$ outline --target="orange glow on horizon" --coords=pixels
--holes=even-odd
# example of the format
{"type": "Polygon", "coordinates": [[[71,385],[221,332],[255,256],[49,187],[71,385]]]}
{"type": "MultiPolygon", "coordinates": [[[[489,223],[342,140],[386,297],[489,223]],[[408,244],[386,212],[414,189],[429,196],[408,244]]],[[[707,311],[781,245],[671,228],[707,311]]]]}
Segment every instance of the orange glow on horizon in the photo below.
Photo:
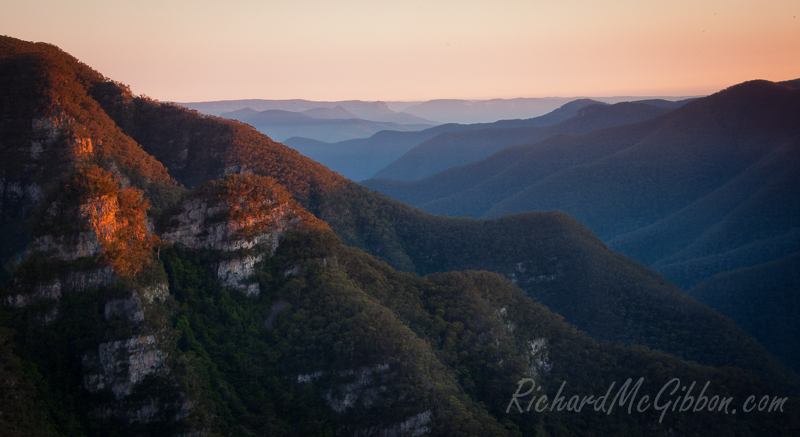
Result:
{"type": "Polygon", "coordinates": [[[185,102],[254,98],[274,99],[419,101],[440,98],[474,99],[559,96],[675,95],[680,96],[708,94],[749,79],[788,80],[800,77],[800,4],[796,0],[756,1],[698,1],[678,0],[665,4],[627,0],[601,3],[584,0],[545,3],[517,0],[487,1],[377,2],[350,0],[335,3],[312,0],[279,3],[236,0],[222,4],[181,1],[104,2],[88,0],[78,4],[48,0],[33,0],[6,6],[0,24],[9,37],[53,43],[109,77],[130,85],[133,91],[159,99],[185,102]]]}

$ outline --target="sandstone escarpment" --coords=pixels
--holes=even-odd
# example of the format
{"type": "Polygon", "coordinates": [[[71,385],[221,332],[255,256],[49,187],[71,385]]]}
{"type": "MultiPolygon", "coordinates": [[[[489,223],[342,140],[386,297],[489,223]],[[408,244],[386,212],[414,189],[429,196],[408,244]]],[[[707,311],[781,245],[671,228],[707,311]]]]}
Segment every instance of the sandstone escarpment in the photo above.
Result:
{"type": "Polygon", "coordinates": [[[43,188],[53,177],[74,166],[89,162],[95,157],[96,142],[91,138],[80,135],[76,120],[60,108],[54,108],[51,115],[4,120],[11,132],[0,145],[0,150],[6,160],[23,164],[6,173],[0,179],[0,218],[6,219],[15,216],[22,217],[26,215],[43,200],[43,188]]]}
{"type": "Polygon", "coordinates": [[[26,256],[37,259],[40,267],[27,267],[14,280],[11,295],[5,297],[6,304],[18,307],[24,307],[43,299],[59,299],[64,292],[80,291],[109,285],[117,275],[134,275],[148,260],[152,253],[151,247],[159,240],[148,232],[145,212],[148,205],[136,188],[120,189],[116,179],[108,172],[96,166],[87,166],[78,169],[62,181],[59,186],[48,195],[47,208],[40,217],[33,241],[26,252],[26,256]]]}
{"type": "Polygon", "coordinates": [[[186,199],[166,219],[165,230],[160,235],[164,241],[181,244],[194,249],[211,249],[226,252],[236,252],[238,256],[220,261],[216,266],[216,276],[221,285],[238,289],[249,295],[258,294],[258,285],[252,281],[255,265],[263,259],[266,253],[273,254],[286,233],[298,229],[326,229],[327,225],[310,214],[294,201],[283,188],[272,179],[253,175],[235,175],[207,183],[186,199]]]}
{"type": "MultiPolygon", "coordinates": [[[[186,418],[190,413],[194,404],[183,392],[165,388],[162,381],[161,389],[143,396],[138,390],[148,377],[168,378],[170,371],[167,361],[168,357],[159,346],[158,335],[153,333],[139,335],[123,340],[101,343],[96,350],[85,353],[82,359],[84,371],[83,385],[91,394],[109,390],[113,395],[113,400],[107,400],[95,408],[93,415],[102,418],[114,417],[129,424],[165,421],[176,421],[186,418]]],[[[127,314],[130,323],[141,323],[137,318],[142,312],[134,307],[138,299],[109,302],[105,308],[109,317],[115,317],[115,313],[121,311],[127,314]]]]}
{"type": "Polygon", "coordinates": [[[218,281],[222,286],[234,288],[244,291],[247,296],[257,295],[259,292],[259,287],[257,283],[248,281],[254,273],[256,264],[264,259],[263,253],[258,255],[248,255],[238,258],[227,260],[222,260],[217,264],[216,275],[218,281]]]}
{"type": "Polygon", "coordinates": [[[110,172],[95,166],[86,166],[78,169],[62,181],[58,189],[50,194],[51,201],[41,221],[32,245],[32,251],[63,261],[70,261],[86,257],[95,257],[99,263],[111,266],[116,274],[135,274],[150,255],[152,246],[159,240],[153,237],[147,227],[146,211],[150,206],[141,191],[131,187],[121,189],[119,180],[110,172]]]}
{"type": "Polygon", "coordinates": [[[292,229],[308,229],[327,228],[326,224],[315,218],[289,197],[288,193],[272,179],[253,175],[235,175],[207,183],[197,190],[195,194],[182,202],[168,219],[165,231],[161,235],[163,240],[195,248],[206,248],[227,251],[233,251],[261,246],[274,251],[283,235],[292,229]]]}
{"type": "Polygon", "coordinates": [[[22,308],[44,299],[52,299],[57,300],[61,298],[63,292],[77,292],[109,285],[114,280],[114,275],[111,267],[106,266],[84,271],[71,271],[66,274],[51,281],[37,283],[31,286],[20,285],[17,289],[21,292],[6,296],[5,303],[13,307],[22,308]]]}
{"type": "Polygon", "coordinates": [[[109,387],[118,400],[131,394],[135,386],[149,374],[167,374],[169,370],[165,362],[165,356],[158,348],[155,335],[146,335],[119,341],[101,343],[96,354],[86,354],[83,358],[83,363],[86,369],[97,369],[97,373],[89,373],[84,378],[84,385],[91,392],[96,392],[109,387]]]}

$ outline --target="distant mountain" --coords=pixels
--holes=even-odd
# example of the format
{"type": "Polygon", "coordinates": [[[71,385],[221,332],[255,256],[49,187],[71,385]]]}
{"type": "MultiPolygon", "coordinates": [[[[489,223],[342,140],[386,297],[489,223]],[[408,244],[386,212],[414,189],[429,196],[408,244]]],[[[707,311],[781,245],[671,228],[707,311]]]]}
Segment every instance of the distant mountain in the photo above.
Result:
{"type": "Polygon", "coordinates": [[[432,125],[410,126],[387,122],[376,122],[356,118],[353,114],[339,105],[337,108],[317,108],[301,112],[295,112],[279,110],[268,110],[257,112],[249,107],[235,111],[222,113],[222,117],[234,119],[250,124],[261,132],[279,141],[300,135],[321,141],[337,142],[349,139],[369,137],[377,132],[385,130],[408,131],[429,127],[432,125]]]}
{"type": "Polygon", "coordinates": [[[404,111],[424,118],[436,120],[447,123],[483,123],[506,119],[523,119],[536,117],[552,111],[573,99],[563,98],[518,98],[516,99],[497,99],[477,101],[450,99],[432,100],[408,107],[404,111]]]}
{"type": "MultiPolygon", "coordinates": [[[[455,123],[481,123],[512,119],[526,119],[539,116],[548,113],[570,101],[575,100],[574,98],[517,98],[515,99],[497,99],[472,101],[466,100],[433,100],[406,107],[404,111],[424,118],[455,123]]],[[[661,98],[629,97],[616,97],[598,98],[593,99],[607,103],[618,103],[628,101],[643,101],[657,106],[666,107],[673,105],[672,101],[661,98]]],[[[677,104],[670,109],[681,105],[677,104]]]]}
{"type": "Polygon", "coordinates": [[[598,102],[587,99],[580,99],[566,104],[543,116],[522,120],[502,120],[492,123],[481,123],[468,125],[452,124],[441,125],[416,132],[380,132],[369,138],[349,140],[332,144],[300,137],[286,139],[284,143],[313,159],[322,163],[331,169],[355,181],[363,180],[373,176],[376,172],[400,157],[409,150],[443,133],[461,131],[474,131],[491,128],[529,127],[546,126],[560,122],[576,115],[579,109],[598,102]]]}
{"type": "Polygon", "coordinates": [[[231,100],[204,102],[180,103],[186,107],[210,115],[220,115],[225,112],[229,112],[248,107],[258,111],[273,110],[280,110],[294,112],[300,112],[320,108],[334,109],[339,106],[354,113],[363,118],[388,115],[395,113],[384,102],[340,101],[333,102],[319,101],[311,101],[299,99],[281,100],[247,99],[241,100],[231,100]]]}
{"type": "MultiPolygon", "coordinates": [[[[420,144],[375,174],[372,178],[382,178],[408,180],[420,179],[448,168],[466,164],[481,159],[507,147],[515,145],[535,143],[557,134],[582,134],[608,127],[638,122],[666,113],[671,109],[639,102],[633,103],[626,102],[608,106],[604,104],[595,104],[579,108],[576,116],[551,126],[523,127],[496,127],[477,130],[443,133],[420,144]]],[[[507,122],[501,123],[494,123],[501,126],[513,124],[507,122]]],[[[558,110],[565,109],[566,105],[558,110]]]]}
{"type": "Polygon", "coordinates": [[[697,98],[686,98],[684,99],[675,100],[657,99],[635,99],[629,100],[637,102],[667,109],[676,109],[696,99],[697,98]]]}
{"type": "MultiPolygon", "coordinates": [[[[245,99],[243,100],[234,100],[186,103],[181,103],[181,105],[205,114],[218,115],[237,111],[244,108],[250,108],[259,112],[267,110],[279,110],[293,112],[299,112],[314,111],[322,109],[329,109],[334,110],[338,107],[356,116],[350,118],[359,118],[370,121],[385,122],[413,125],[437,125],[439,122],[424,119],[408,113],[399,113],[390,109],[385,102],[341,101],[332,102],[300,100],[302,99],[283,100],[245,99]]],[[[317,118],[346,118],[342,117],[317,116],[305,114],[317,118]]],[[[318,115],[323,111],[317,111],[318,115]]]]}
{"type": "Polygon", "coordinates": [[[253,116],[260,112],[250,107],[239,109],[234,111],[223,113],[223,118],[229,118],[233,119],[246,118],[253,116]]]}
{"type": "MultiPolygon", "coordinates": [[[[457,216],[490,217],[523,211],[563,210],[575,217],[615,249],[649,265],[685,290],[718,289],[721,276],[727,273],[768,271],[758,268],[800,252],[800,177],[796,170],[800,164],[800,90],[768,82],[756,81],[738,85],[706,98],[699,99],[662,116],[632,125],[609,128],[578,136],[555,136],[535,144],[508,148],[477,162],[449,169],[417,181],[372,180],[363,182],[369,187],[433,213],[457,216]]],[[[797,357],[798,344],[782,344],[764,329],[749,331],[784,357],[797,357]]],[[[781,319],[771,312],[754,313],[748,327],[761,326],[781,319]]],[[[780,282],[790,274],[785,262],[769,268],[780,282]]],[[[779,305],[782,299],[776,290],[775,300],[764,306],[779,305]]],[[[754,291],[750,290],[731,291],[740,297],[754,291]]],[[[731,305],[715,306],[727,312],[731,305]]]]}
{"type": "MultiPolygon", "coordinates": [[[[428,124],[457,123],[461,124],[488,123],[500,120],[527,119],[540,116],[579,98],[562,98],[536,98],[496,99],[479,101],[457,100],[434,100],[423,102],[367,102],[355,100],[345,101],[312,101],[299,99],[281,100],[248,99],[201,102],[179,103],[183,106],[208,115],[219,115],[248,107],[260,112],[266,110],[281,110],[293,112],[301,112],[321,108],[333,109],[339,106],[365,120],[415,125],[428,124]]],[[[595,100],[610,104],[628,101],[642,101],[658,106],[669,107],[676,98],[622,96],[595,98],[595,100]]]]}
{"type": "Polygon", "coordinates": [[[318,108],[302,111],[303,114],[313,118],[322,119],[353,119],[358,118],[356,115],[341,106],[337,106],[334,108],[318,108]]]}
{"type": "Polygon", "coordinates": [[[405,112],[398,113],[388,114],[369,118],[372,120],[386,122],[392,122],[401,124],[414,126],[423,125],[433,126],[441,124],[440,122],[428,120],[405,112]]]}

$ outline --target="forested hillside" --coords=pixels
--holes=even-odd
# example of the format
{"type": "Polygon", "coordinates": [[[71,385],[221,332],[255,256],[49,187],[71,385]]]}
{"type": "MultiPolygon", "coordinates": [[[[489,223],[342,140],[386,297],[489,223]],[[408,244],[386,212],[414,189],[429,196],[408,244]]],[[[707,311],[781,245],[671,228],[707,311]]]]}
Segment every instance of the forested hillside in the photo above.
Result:
{"type": "MultiPolygon", "coordinates": [[[[786,85],[754,80],[695,101],[655,119],[578,136],[555,136],[534,144],[508,148],[481,161],[437,173],[419,181],[371,180],[364,184],[387,195],[433,213],[469,217],[490,217],[517,212],[559,210],[569,213],[607,243],[612,248],[650,266],[685,291],[698,287],[719,288],[714,277],[740,269],[757,268],[800,252],[800,181],[796,170],[800,159],[800,91],[786,85]]],[[[798,342],[785,342],[778,331],[758,328],[779,319],[781,325],[793,323],[799,307],[794,305],[790,315],[766,311],[750,313],[756,319],[747,323],[750,332],[797,369],[798,342]]],[[[797,267],[782,263],[768,267],[781,283],[789,278],[797,267]]],[[[700,296],[701,300],[733,317],[738,311],[700,296]]],[[[778,291],[771,306],[784,305],[778,291]]],[[[756,290],[731,292],[730,299],[741,292],[753,294],[756,290]]]]}
{"type": "Polygon", "coordinates": [[[800,427],[797,377],[730,321],[682,293],[651,270],[609,250],[585,228],[563,213],[519,214],[496,220],[470,220],[433,216],[370,192],[244,125],[133,95],[128,88],[109,80],[53,46],[0,38],[0,79],[32,94],[5,93],[0,101],[4,130],[0,142],[7,160],[3,168],[3,245],[14,240],[19,248],[7,263],[9,279],[0,290],[0,413],[2,435],[136,436],[237,435],[641,435],[686,434],[793,435],[800,427]],[[706,393],[715,411],[681,413],[652,405],[630,415],[623,404],[578,407],[572,399],[615,391],[630,378],[650,400],[675,377],[679,386],[709,383],[706,393]],[[523,378],[530,378],[551,401],[563,386],[561,408],[524,411],[509,403],[523,378]],[[750,396],[765,396],[770,408],[735,414],[750,396]],[[376,256],[412,271],[400,272],[376,256]]]}

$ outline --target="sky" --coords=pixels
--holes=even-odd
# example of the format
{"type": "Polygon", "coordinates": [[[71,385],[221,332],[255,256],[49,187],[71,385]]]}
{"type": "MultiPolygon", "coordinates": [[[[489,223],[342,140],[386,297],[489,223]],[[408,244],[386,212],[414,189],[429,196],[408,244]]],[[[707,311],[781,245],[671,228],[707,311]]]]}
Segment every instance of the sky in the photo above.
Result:
{"type": "Polygon", "coordinates": [[[53,43],[108,77],[131,86],[133,92],[164,101],[190,102],[257,98],[272,99],[418,101],[443,98],[470,99],[533,97],[705,95],[750,79],[785,80],[800,78],[800,0],[666,0],[546,0],[440,1],[322,0],[158,0],[117,1],[113,0],[1,0],[0,33],[23,40],[53,43]]]}

